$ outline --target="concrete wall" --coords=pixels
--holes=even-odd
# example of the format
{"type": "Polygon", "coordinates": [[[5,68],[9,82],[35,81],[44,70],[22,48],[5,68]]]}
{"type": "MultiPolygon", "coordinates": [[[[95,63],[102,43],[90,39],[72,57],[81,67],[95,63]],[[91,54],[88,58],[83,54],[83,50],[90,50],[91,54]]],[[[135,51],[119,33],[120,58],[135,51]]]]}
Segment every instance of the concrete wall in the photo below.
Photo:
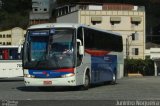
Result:
{"type": "Polygon", "coordinates": [[[80,12],[77,11],[66,15],[61,16],[57,18],[57,23],[78,23],[79,17],[78,19],[79,14],[78,13],[80,12]]]}

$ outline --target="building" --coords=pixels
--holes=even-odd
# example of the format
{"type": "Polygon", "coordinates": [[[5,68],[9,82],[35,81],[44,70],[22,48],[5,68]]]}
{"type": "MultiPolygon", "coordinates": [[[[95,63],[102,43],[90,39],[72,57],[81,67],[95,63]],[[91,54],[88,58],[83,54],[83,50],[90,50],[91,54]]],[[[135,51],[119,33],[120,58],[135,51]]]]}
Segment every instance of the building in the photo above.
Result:
{"type": "Polygon", "coordinates": [[[64,22],[68,23],[70,22],[75,23],[79,23],[84,24],[95,27],[119,33],[123,36],[123,42],[124,58],[132,58],[137,59],[139,58],[144,59],[145,57],[145,8],[142,6],[137,6],[126,4],[100,4],[96,5],[76,4],[74,5],[67,5],[62,7],[58,7],[57,10],[57,22],[59,23],[64,22]]]}
{"type": "Polygon", "coordinates": [[[30,25],[36,24],[49,22],[50,19],[52,15],[52,11],[55,6],[55,0],[32,0],[32,11],[30,13],[30,17],[29,15],[30,21],[30,25]]]}
{"type": "Polygon", "coordinates": [[[160,54],[159,56],[160,52],[160,48],[158,48],[152,47],[154,48],[146,49],[145,54],[146,58],[152,59],[154,62],[154,67],[155,71],[154,69],[155,76],[159,75],[160,77],[160,54]]]}
{"type": "Polygon", "coordinates": [[[14,27],[16,28],[10,29],[12,30],[0,31],[0,45],[15,45],[19,46],[20,44],[20,42],[21,44],[24,38],[24,34],[25,36],[26,31],[18,27],[14,27]]]}

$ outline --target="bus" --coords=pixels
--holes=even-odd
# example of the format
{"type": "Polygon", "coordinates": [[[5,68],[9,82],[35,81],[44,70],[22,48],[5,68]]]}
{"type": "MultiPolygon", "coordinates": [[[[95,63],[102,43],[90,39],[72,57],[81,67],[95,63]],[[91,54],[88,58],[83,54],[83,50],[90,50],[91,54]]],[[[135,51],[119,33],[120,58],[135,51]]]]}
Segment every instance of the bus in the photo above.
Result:
{"type": "Polygon", "coordinates": [[[24,82],[26,86],[48,87],[49,86],[77,86],[83,89],[83,90],[87,90],[91,84],[94,84],[102,82],[110,82],[115,83],[119,72],[123,70],[123,49],[122,36],[118,34],[107,31],[94,28],[86,25],[68,23],[45,23],[47,24],[42,24],[30,26],[27,30],[25,41],[23,47],[23,59],[22,59],[24,74],[24,82]]]}
{"type": "Polygon", "coordinates": [[[21,58],[21,54],[17,52],[19,51],[18,50],[19,46],[7,45],[8,46],[1,45],[0,48],[0,78],[7,78],[18,77],[22,77],[23,75],[22,62],[21,58]]]}

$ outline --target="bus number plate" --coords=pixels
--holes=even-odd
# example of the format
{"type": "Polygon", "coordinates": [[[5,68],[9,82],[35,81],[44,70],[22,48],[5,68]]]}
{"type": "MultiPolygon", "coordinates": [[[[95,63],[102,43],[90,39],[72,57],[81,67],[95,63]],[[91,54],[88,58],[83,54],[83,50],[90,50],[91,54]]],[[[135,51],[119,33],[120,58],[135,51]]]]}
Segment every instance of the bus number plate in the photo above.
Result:
{"type": "Polygon", "coordinates": [[[43,84],[46,85],[52,85],[52,81],[44,81],[43,84]]]}

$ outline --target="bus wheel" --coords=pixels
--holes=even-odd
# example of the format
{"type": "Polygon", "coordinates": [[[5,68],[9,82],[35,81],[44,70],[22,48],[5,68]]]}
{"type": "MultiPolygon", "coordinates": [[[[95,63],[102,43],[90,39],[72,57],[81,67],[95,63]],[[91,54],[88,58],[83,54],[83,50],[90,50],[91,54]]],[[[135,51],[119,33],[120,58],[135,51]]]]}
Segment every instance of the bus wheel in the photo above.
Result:
{"type": "Polygon", "coordinates": [[[90,81],[89,75],[86,74],[85,76],[85,80],[84,85],[80,86],[80,89],[83,90],[88,90],[89,89],[90,81]]]}
{"type": "Polygon", "coordinates": [[[110,83],[110,84],[115,85],[116,83],[116,76],[117,75],[113,74],[113,78],[111,82],[110,83]]]}

